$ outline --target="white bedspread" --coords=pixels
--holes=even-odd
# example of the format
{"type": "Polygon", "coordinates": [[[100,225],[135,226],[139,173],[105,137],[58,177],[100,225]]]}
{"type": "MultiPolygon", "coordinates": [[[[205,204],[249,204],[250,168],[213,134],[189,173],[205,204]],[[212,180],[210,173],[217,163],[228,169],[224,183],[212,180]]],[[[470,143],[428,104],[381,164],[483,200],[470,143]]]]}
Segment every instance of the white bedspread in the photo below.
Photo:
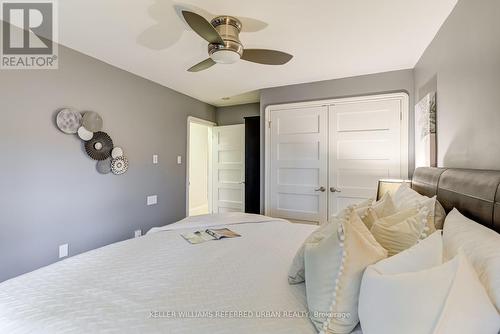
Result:
{"type": "Polygon", "coordinates": [[[146,236],[118,243],[71,258],[0,284],[0,333],[232,333],[293,333],[302,334],[315,333],[315,329],[306,317],[275,318],[257,317],[259,312],[303,312],[307,310],[304,284],[290,286],[287,282],[287,273],[294,254],[304,240],[315,227],[285,222],[256,215],[235,214],[190,219],[162,228],[152,230],[146,236]],[[179,233],[207,226],[217,226],[231,223],[231,229],[241,234],[241,238],[212,241],[196,245],[188,244],[179,233]],[[249,318],[220,318],[228,314],[221,311],[248,311],[249,318]],[[181,311],[204,312],[205,317],[179,319],[181,311]]]}

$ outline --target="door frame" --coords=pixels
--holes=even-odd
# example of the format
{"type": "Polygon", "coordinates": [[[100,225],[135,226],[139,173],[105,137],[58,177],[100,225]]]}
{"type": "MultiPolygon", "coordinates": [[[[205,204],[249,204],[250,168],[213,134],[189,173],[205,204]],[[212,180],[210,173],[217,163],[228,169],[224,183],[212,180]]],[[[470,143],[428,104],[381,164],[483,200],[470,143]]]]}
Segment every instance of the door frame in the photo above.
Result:
{"type": "Polygon", "coordinates": [[[328,99],[304,102],[270,105],[265,108],[265,126],[264,151],[265,155],[264,176],[264,214],[269,216],[270,210],[270,195],[269,197],[270,185],[269,178],[271,165],[270,162],[271,127],[270,129],[271,112],[281,110],[288,110],[306,107],[323,106],[328,106],[338,104],[372,101],[393,99],[401,101],[401,175],[403,179],[408,179],[409,151],[409,94],[405,92],[398,92],[400,93],[379,94],[344,98],[328,99]]]}
{"type": "Polygon", "coordinates": [[[204,125],[209,128],[207,142],[208,140],[208,200],[209,212],[212,213],[212,147],[212,128],[218,125],[214,122],[192,116],[188,116],[187,121],[187,130],[186,153],[186,180],[185,184],[186,194],[186,217],[189,217],[189,180],[190,172],[189,174],[190,160],[190,127],[191,123],[194,123],[204,125]]]}

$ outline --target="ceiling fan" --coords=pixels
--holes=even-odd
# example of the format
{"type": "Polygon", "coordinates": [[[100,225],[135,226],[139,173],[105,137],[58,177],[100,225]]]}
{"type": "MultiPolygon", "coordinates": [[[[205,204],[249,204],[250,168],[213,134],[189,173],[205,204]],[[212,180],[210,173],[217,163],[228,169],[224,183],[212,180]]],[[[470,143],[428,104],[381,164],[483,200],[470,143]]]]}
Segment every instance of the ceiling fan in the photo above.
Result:
{"type": "Polygon", "coordinates": [[[270,65],[284,65],[294,57],[287,53],[275,50],[263,49],[244,49],[239,37],[240,32],[243,24],[236,18],[231,16],[217,16],[209,22],[203,17],[193,12],[184,10],[182,14],[189,26],[199,35],[204,39],[209,42],[208,48],[209,58],[195,65],[188,69],[189,72],[198,72],[209,68],[217,63],[224,64],[231,64],[236,62],[241,59],[256,63],[270,65]]]}

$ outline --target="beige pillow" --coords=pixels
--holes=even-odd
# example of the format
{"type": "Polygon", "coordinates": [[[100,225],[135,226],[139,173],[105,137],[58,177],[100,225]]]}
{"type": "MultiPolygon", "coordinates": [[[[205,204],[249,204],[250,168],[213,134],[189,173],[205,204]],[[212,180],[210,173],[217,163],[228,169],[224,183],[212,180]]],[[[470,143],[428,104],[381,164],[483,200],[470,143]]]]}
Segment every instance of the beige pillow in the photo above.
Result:
{"type": "Polygon", "coordinates": [[[350,333],[355,328],[359,321],[358,314],[358,297],[360,284],[364,269],[369,265],[377,262],[387,256],[387,251],[377,243],[352,207],[349,213],[342,219],[336,219],[333,223],[337,228],[336,232],[316,243],[307,243],[305,249],[305,260],[306,292],[310,319],[321,333],[350,333]]]}
{"type": "Polygon", "coordinates": [[[360,207],[356,209],[356,211],[369,230],[372,226],[378,218],[382,218],[396,213],[396,208],[393,202],[392,198],[388,192],[379,200],[371,205],[364,207],[360,207]]]}
{"type": "Polygon", "coordinates": [[[403,183],[396,192],[393,196],[394,203],[397,210],[401,210],[416,207],[419,205],[423,205],[428,207],[430,209],[429,216],[430,221],[431,221],[436,229],[442,229],[446,215],[446,213],[444,209],[435,196],[431,198],[422,195],[411,189],[409,185],[405,183],[403,183]]]}
{"type": "Polygon", "coordinates": [[[434,226],[428,223],[428,208],[424,207],[419,210],[415,208],[406,209],[388,217],[378,219],[373,225],[370,231],[378,242],[388,251],[388,255],[392,256],[411,247],[435,231],[434,226]]]}

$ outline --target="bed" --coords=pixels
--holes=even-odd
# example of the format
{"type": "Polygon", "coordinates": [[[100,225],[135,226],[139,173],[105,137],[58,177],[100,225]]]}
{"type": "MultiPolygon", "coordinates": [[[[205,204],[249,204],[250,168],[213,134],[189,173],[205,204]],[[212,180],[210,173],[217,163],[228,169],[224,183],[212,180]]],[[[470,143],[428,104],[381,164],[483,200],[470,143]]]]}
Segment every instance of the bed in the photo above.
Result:
{"type": "MultiPolygon", "coordinates": [[[[262,216],[235,213],[227,215],[217,215],[189,218],[174,224],[151,230],[146,236],[121,242],[79,255],[7,281],[0,284],[0,333],[235,333],[317,333],[306,314],[307,308],[304,284],[288,285],[287,272],[296,251],[315,227],[262,216]],[[210,226],[227,226],[244,237],[190,245],[179,234],[187,231],[195,231],[210,226]]],[[[420,193],[429,196],[436,195],[447,211],[455,207],[474,220],[498,232],[500,228],[500,172],[450,169],[420,168],[415,171],[412,187],[420,193]]],[[[358,327],[353,333],[361,333],[358,327]]]]}

